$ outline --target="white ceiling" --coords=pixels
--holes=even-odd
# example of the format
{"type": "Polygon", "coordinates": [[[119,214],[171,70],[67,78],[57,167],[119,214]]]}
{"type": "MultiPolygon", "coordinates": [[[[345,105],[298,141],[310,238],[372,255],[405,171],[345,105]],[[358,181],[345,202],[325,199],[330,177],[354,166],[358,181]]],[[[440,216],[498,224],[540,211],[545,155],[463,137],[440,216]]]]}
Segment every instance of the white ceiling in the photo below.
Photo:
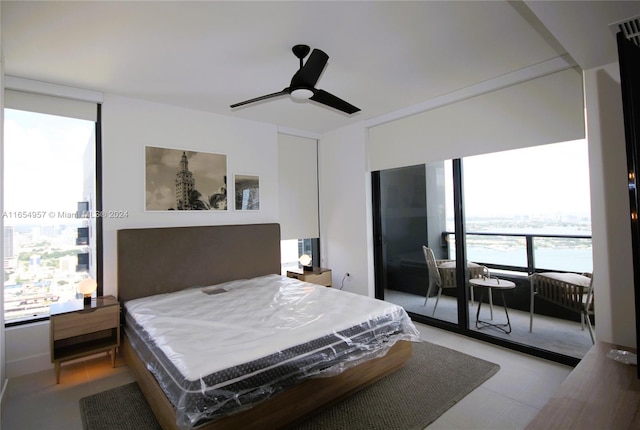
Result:
{"type": "Polygon", "coordinates": [[[1,1],[4,74],[121,95],[279,125],[285,128],[320,133],[360,121],[369,121],[490,80],[533,67],[566,54],[584,69],[617,61],[615,39],[607,24],[640,14],[639,1],[443,1],[349,1],[222,2],[218,1],[53,2],[1,1]],[[355,105],[363,111],[350,116],[311,102],[296,102],[287,96],[233,110],[228,105],[285,88],[299,65],[290,48],[301,43],[322,49],[331,57],[317,85],[355,105]]]}

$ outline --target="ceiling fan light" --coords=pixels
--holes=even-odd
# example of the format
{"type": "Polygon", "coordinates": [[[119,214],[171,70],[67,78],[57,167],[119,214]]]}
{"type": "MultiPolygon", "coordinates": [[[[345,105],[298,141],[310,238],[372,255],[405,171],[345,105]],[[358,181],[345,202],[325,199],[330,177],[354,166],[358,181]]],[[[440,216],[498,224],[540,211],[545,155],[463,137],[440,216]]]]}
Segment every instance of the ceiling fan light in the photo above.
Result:
{"type": "Polygon", "coordinates": [[[296,100],[306,100],[312,97],[314,94],[312,90],[304,88],[298,88],[300,89],[296,89],[291,92],[291,97],[296,100]]]}

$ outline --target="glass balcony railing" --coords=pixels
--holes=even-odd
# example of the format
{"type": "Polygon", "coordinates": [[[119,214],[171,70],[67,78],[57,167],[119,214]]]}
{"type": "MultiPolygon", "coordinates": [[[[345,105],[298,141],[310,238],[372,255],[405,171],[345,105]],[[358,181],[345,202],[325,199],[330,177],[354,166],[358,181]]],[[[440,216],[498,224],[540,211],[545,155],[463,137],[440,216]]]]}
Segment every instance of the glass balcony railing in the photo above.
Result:
{"type": "MultiPolygon", "coordinates": [[[[592,272],[593,268],[592,257],[592,239],[590,235],[576,235],[482,232],[466,232],[467,259],[492,269],[529,274],[543,271],[592,272]]],[[[453,232],[446,231],[442,233],[443,244],[447,247],[449,258],[455,258],[455,238],[453,232]]]]}

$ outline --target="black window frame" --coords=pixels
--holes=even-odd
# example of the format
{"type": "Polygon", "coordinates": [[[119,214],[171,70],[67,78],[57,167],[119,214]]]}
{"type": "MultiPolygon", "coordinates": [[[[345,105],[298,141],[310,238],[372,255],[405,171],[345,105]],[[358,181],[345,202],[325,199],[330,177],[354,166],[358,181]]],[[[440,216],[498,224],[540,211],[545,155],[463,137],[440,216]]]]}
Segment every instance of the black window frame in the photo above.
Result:
{"type": "MultiPolygon", "coordinates": [[[[101,103],[96,103],[95,138],[95,164],[94,168],[95,176],[95,184],[96,188],[95,193],[95,201],[96,210],[99,214],[103,211],[102,192],[102,141],[101,132],[102,128],[101,123],[102,106],[101,103]]],[[[103,280],[103,223],[102,217],[95,216],[96,240],[95,248],[96,256],[96,277],[97,287],[96,294],[99,298],[104,295],[103,280]]],[[[50,320],[50,315],[30,318],[25,318],[9,321],[5,321],[4,328],[26,325],[50,320]]],[[[2,294],[4,294],[4,283],[3,288],[2,294]]],[[[4,307],[2,310],[4,314],[4,307]]]]}

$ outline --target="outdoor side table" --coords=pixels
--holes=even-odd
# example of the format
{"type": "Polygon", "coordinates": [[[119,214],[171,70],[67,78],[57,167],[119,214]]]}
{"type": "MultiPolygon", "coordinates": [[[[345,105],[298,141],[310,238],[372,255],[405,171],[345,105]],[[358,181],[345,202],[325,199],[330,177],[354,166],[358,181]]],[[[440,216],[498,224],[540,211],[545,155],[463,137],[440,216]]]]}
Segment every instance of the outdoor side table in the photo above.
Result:
{"type": "Polygon", "coordinates": [[[511,333],[511,327],[504,292],[506,290],[515,288],[515,283],[510,281],[496,278],[472,278],[468,281],[472,286],[479,287],[481,292],[476,315],[476,328],[479,329],[490,326],[501,330],[507,334],[511,333]],[[501,293],[506,316],[506,324],[497,324],[479,320],[481,306],[483,301],[484,291],[488,289],[491,297],[491,290],[499,290],[501,293]]]}

